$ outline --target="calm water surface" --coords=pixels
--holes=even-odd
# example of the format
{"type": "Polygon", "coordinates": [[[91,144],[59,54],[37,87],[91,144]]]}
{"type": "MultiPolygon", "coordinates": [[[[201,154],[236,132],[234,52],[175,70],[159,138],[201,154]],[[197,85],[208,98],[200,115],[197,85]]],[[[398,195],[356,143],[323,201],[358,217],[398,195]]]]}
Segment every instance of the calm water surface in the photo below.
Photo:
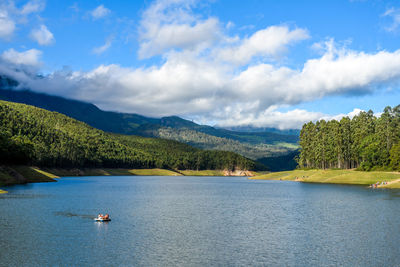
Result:
{"type": "Polygon", "coordinates": [[[9,194],[0,195],[0,266],[81,266],[94,265],[117,266],[213,266],[217,265],[319,266],[400,266],[400,191],[372,190],[363,187],[307,184],[276,181],[254,181],[243,178],[208,177],[137,177],[94,177],[64,178],[55,183],[34,184],[9,188],[9,194]],[[111,214],[112,221],[108,223],[97,223],[92,220],[99,212],[111,214]]]}

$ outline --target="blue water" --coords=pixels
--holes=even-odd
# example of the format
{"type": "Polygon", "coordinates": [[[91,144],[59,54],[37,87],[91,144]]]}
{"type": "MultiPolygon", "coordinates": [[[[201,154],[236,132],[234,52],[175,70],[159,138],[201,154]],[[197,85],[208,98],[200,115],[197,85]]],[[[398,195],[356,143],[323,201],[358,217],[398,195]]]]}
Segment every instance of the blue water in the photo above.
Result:
{"type": "Polygon", "coordinates": [[[232,266],[254,265],[283,266],[400,266],[400,192],[392,190],[372,190],[364,187],[308,184],[278,181],[255,181],[244,178],[204,177],[136,177],[96,177],[62,178],[56,183],[33,184],[8,188],[10,194],[0,195],[0,266],[83,266],[94,265],[117,266],[211,266],[219,265],[232,266]],[[110,213],[112,221],[108,223],[97,223],[92,220],[99,212],[110,213]]]}

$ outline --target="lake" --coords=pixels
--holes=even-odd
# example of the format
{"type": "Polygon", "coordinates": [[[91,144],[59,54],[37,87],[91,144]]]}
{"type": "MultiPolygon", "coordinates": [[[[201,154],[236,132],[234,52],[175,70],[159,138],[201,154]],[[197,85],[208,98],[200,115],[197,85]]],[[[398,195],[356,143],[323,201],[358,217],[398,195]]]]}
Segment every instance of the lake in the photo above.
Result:
{"type": "Polygon", "coordinates": [[[0,266],[78,266],[95,265],[118,266],[212,266],[219,265],[318,266],[400,266],[400,191],[379,189],[373,190],[364,187],[298,183],[294,182],[249,180],[235,177],[144,177],[140,176],[120,177],[95,177],[63,178],[56,183],[33,184],[9,187],[9,194],[0,195],[0,266]],[[93,218],[100,213],[110,213],[112,221],[108,223],[93,222],[93,218]]]}

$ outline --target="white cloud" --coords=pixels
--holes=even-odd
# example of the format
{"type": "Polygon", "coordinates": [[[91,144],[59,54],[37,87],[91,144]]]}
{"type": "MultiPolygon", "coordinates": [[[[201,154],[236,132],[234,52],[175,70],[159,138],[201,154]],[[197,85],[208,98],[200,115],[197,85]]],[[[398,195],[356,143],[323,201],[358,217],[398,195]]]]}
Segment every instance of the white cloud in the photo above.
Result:
{"type": "Polygon", "coordinates": [[[105,5],[100,5],[93,10],[90,13],[94,20],[95,19],[99,19],[104,17],[110,14],[112,12],[107,8],[103,6],[105,5]]]}
{"type": "Polygon", "coordinates": [[[277,67],[267,64],[261,64],[249,67],[234,78],[234,86],[238,95],[242,94],[242,99],[252,99],[255,95],[261,100],[258,106],[261,110],[276,104],[295,104],[320,98],[327,95],[333,95],[357,93],[364,94],[369,93],[374,90],[377,85],[398,81],[400,77],[400,50],[393,52],[380,51],[374,54],[370,54],[348,50],[341,50],[333,49],[326,52],[322,57],[315,59],[311,59],[306,62],[302,70],[295,70],[285,67],[277,67]]]}
{"type": "Polygon", "coordinates": [[[28,15],[42,11],[45,7],[44,1],[38,0],[33,0],[28,2],[20,8],[16,7],[14,1],[0,1],[0,38],[5,39],[10,39],[16,28],[16,24],[26,24],[28,21],[28,15]]]}
{"type": "Polygon", "coordinates": [[[258,31],[249,37],[241,39],[237,36],[230,37],[223,31],[228,30],[234,26],[234,22],[229,22],[224,26],[216,17],[203,18],[194,14],[192,10],[197,5],[197,1],[173,0],[160,0],[154,2],[143,14],[139,29],[140,48],[138,52],[140,59],[149,58],[156,55],[161,55],[172,50],[178,51],[187,50],[195,51],[199,54],[205,50],[210,49],[212,53],[211,57],[230,62],[241,64],[247,64],[255,57],[259,56],[264,57],[276,57],[286,50],[287,46],[296,42],[309,38],[308,31],[300,28],[290,29],[286,26],[272,26],[258,31]]]}
{"type": "Polygon", "coordinates": [[[111,47],[112,43],[112,38],[108,38],[105,43],[105,44],[99,47],[97,47],[93,48],[92,52],[99,55],[103,53],[109,49],[111,47]]]}
{"type": "Polygon", "coordinates": [[[32,30],[30,36],[32,39],[38,42],[38,44],[43,45],[48,45],[52,44],[55,40],[53,35],[48,29],[45,25],[41,25],[39,28],[35,29],[32,30]]]}
{"type": "Polygon", "coordinates": [[[385,30],[389,32],[393,32],[397,30],[400,25],[400,9],[392,8],[388,9],[382,16],[386,17],[390,17],[392,18],[392,22],[390,26],[385,27],[385,30]]]}
{"type": "Polygon", "coordinates": [[[6,39],[10,37],[13,33],[15,29],[15,22],[8,16],[8,12],[5,10],[0,10],[0,38],[6,39]]]}
{"type": "Polygon", "coordinates": [[[207,47],[220,37],[220,24],[217,18],[200,19],[192,13],[191,9],[196,3],[196,1],[170,0],[163,0],[154,2],[144,13],[140,25],[140,48],[138,53],[140,58],[148,58],[162,53],[172,49],[184,49],[188,50],[203,49],[207,47]]]}
{"type": "Polygon", "coordinates": [[[45,4],[43,1],[37,0],[27,2],[21,9],[20,12],[21,15],[28,15],[32,13],[40,12],[45,9],[45,4]]]}
{"type": "Polygon", "coordinates": [[[363,110],[356,108],[352,111],[346,114],[329,115],[318,112],[312,112],[302,109],[295,109],[284,112],[279,111],[276,106],[273,106],[256,115],[252,114],[244,116],[239,112],[233,113],[231,117],[219,121],[218,127],[242,126],[246,126],[265,127],[265,126],[277,128],[282,130],[287,129],[300,129],[302,125],[311,121],[324,120],[328,121],[331,120],[339,120],[346,116],[351,118],[359,114],[363,110]]]}
{"type": "Polygon", "coordinates": [[[258,31],[251,36],[240,41],[240,44],[234,47],[225,48],[216,51],[219,58],[225,61],[232,62],[241,65],[249,63],[253,57],[257,56],[270,57],[275,57],[284,51],[287,45],[309,38],[308,30],[298,28],[291,31],[287,26],[271,26],[258,31]]]}
{"type": "Polygon", "coordinates": [[[207,45],[217,38],[218,30],[218,20],[211,18],[210,19],[196,23],[195,25],[191,26],[187,24],[177,24],[160,26],[153,34],[142,35],[143,41],[140,46],[139,55],[142,58],[147,58],[161,53],[173,48],[188,49],[195,49],[202,45],[207,45]]]}
{"type": "MultiPolygon", "coordinates": [[[[282,128],[284,124],[291,127],[296,123],[314,118],[309,114],[295,109],[286,115],[278,112],[277,108],[320,98],[329,95],[358,93],[365,94],[377,89],[376,84],[389,84],[400,79],[400,51],[390,52],[383,51],[373,54],[345,50],[331,49],[319,58],[308,60],[300,70],[263,64],[251,66],[236,75],[237,69],[228,67],[223,64],[210,64],[210,60],[197,58],[195,53],[175,53],[169,54],[164,64],[159,67],[152,66],[145,68],[126,68],[116,65],[103,65],[89,72],[74,72],[68,76],[57,73],[39,81],[31,81],[30,87],[49,93],[66,96],[94,103],[105,109],[137,113],[152,116],[178,115],[187,117],[194,116],[218,122],[226,122],[230,120],[238,124],[243,122],[266,123],[282,128]],[[267,115],[282,119],[282,125],[272,119],[266,120],[267,115]]],[[[320,118],[324,115],[318,113],[316,117],[320,118]]]]}
{"type": "Polygon", "coordinates": [[[36,67],[41,65],[40,58],[42,54],[42,52],[38,50],[34,49],[27,50],[23,52],[19,52],[11,48],[11,49],[4,51],[1,55],[1,59],[9,63],[16,65],[25,66],[36,67]]]}
{"type": "MultiPolygon", "coordinates": [[[[347,117],[352,118],[357,115],[361,112],[366,112],[363,110],[358,108],[354,108],[352,111],[346,114],[329,115],[325,115],[318,119],[318,120],[323,119],[327,121],[331,120],[335,120],[339,121],[340,120],[344,117],[347,117]]],[[[377,114],[374,115],[377,116],[377,114]]]]}

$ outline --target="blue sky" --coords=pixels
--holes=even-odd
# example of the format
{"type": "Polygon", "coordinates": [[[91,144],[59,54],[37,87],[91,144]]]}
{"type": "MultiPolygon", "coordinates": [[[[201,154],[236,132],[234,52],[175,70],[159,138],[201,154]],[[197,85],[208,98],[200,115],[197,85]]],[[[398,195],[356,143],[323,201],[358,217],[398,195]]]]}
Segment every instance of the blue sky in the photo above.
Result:
{"type": "Polygon", "coordinates": [[[0,1],[0,72],[18,79],[23,87],[60,96],[91,102],[106,110],[136,113],[154,117],[176,115],[202,123],[226,126],[250,125],[263,127],[298,128],[309,120],[340,118],[345,115],[351,116],[362,110],[382,111],[385,106],[399,104],[400,52],[400,3],[396,1],[341,0],[321,1],[214,0],[210,1],[183,0],[129,1],[49,1],[40,0],[0,1]],[[43,74],[43,78],[37,78],[35,74],[43,74]]]}

